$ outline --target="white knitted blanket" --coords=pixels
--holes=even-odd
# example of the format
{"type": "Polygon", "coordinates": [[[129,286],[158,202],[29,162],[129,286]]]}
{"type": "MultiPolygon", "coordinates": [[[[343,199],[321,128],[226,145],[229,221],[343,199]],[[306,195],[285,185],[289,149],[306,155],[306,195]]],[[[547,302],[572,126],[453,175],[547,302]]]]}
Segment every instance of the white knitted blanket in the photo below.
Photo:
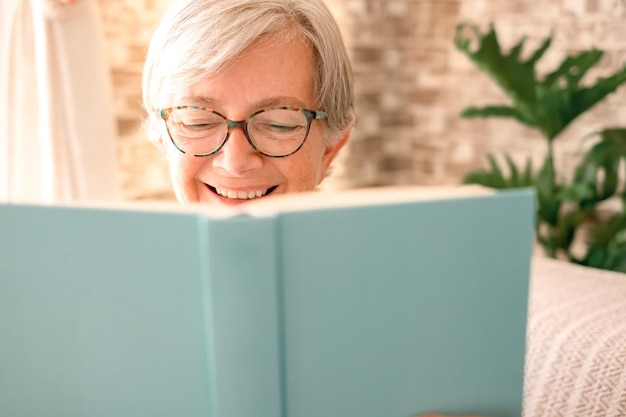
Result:
{"type": "Polygon", "coordinates": [[[626,274],[581,267],[565,262],[536,257],[533,260],[528,331],[524,404],[524,417],[609,417],[626,416],[626,274]]]}

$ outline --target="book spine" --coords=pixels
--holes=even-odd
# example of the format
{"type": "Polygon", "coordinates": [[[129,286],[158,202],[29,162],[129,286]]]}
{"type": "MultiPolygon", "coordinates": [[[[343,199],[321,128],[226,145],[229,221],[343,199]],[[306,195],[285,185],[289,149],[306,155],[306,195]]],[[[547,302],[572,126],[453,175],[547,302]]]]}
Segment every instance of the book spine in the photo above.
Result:
{"type": "Polygon", "coordinates": [[[255,219],[243,216],[219,221],[208,221],[206,269],[208,279],[205,283],[207,335],[210,339],[208,344],[211,408],[214,417],[248,417],[252,415],[282,416],[282,375],[281,354],[282,350],[280,284],[277,262],[277,235],[275,218],[255,219]]]}

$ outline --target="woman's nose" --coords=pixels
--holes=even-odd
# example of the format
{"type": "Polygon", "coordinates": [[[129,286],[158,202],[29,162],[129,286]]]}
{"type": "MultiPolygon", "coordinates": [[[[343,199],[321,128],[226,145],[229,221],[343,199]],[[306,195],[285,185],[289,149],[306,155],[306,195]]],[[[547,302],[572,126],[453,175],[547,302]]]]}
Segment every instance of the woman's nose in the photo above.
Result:
{"type": "Polygon", "coordinates": [[[242,127],[237,126],[231,129],[228,139],[221,149],[216,153],[213,159],[214,166],[224,171],[229,175],[234,176],[242,176],[254,172],[262,167],[263,163],[263,156],[260,152],[256,150],[248,140],[242,127]]]}

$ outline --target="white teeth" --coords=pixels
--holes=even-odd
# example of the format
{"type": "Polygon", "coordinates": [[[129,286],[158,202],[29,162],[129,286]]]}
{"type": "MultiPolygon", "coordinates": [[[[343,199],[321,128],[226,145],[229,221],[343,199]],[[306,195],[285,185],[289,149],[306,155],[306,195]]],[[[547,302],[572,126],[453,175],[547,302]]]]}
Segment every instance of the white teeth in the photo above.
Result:
{"type": "Polygon", "coordinates": [[[261,190],[245,192],[246,191],[238,191],[240,192],[229,190],[215,188],[216,192],[220,195],[227,198],[232,199],[241,199],[241,200],[258,198],[264,196],[268,190],[261,190]]]}

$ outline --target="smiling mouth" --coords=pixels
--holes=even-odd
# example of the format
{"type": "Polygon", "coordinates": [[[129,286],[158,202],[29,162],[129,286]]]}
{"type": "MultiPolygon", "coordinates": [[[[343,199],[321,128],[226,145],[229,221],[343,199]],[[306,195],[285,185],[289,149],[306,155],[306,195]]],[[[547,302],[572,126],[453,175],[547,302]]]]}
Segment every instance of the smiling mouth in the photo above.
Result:
{"type": "Polygon", "coordinates": [[[249,200],[263,197],[270,194],[278,187],[274,186],[264,190],[244,191],[236,191],[218,188],[208,185],[209,189],[216,194],[222,197],[230,199],[243,200],[249,200]]]}

